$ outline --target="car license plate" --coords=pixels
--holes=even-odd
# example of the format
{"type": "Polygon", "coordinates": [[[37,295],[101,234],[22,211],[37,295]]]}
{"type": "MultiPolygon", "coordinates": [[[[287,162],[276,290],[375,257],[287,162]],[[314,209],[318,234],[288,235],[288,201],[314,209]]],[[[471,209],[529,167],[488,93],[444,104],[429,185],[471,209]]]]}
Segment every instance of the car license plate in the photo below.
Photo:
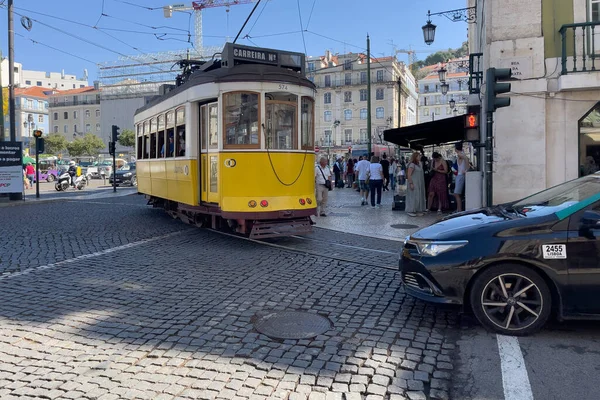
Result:
{"type": "Polygon", "coordinates": [[[542,245],[543,253],[543,259],[566,259],[567,257],[566,249],[566,245],[562,244],[558,244],[554,245],[542,245]]]}

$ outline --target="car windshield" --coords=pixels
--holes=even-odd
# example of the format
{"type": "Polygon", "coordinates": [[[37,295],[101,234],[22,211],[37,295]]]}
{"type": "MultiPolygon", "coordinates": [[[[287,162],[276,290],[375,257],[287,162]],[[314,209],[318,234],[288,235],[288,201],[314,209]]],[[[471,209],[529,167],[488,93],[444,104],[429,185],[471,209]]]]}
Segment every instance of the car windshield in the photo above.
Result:
{"type": "Polygon", "coordinates": [[[135,170],[135,164],[126,164],[119,169],[120,171],[124,171],[135,170]]]}
{"type": "Polygon", "coordinates": [[[541,216],[555,213],[600,193],[600,174],[596,174],[590,175],[558,185],[528,197],[512,204],[512,208],[527,216],[541,216]]]}

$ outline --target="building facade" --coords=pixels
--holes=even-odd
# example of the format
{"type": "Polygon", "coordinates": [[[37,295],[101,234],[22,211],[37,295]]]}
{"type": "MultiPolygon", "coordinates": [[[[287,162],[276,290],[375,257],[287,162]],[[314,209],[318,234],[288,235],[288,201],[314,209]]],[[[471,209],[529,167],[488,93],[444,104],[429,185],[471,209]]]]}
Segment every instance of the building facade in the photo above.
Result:
{"type": "Polygon", "coordinates": [[[418,81],[419,93],[419,105],[418,122],[420,123],[443,119],[460,115],[466,114],[469,91],[469,73],[468,58],[462,59],[452,60],[446,63],[441,63],[432,68],[428,67],[430,73],[425,77],[418,81]],[[447,70],[445,82],[449,85],[447,94],[442,94],[441,85],[438,72],[442,68],[447,70]]]}
{"type": "Polygon", "coordinates": [[[57,133],[63,135],[69,141],[83,137],[86,133],[91,133],[102,137],[101,124],[100,91],[92,86],[87,87],[57,92],[49,96],[49,125],[50,133],[57,133]]]}
{"type": "MultiPolygon", "coordinates": [[[[358,144],[366,144],[369,140],[367,125],[368,110],[367,105],[367,59],[365,54],[350,53],[341,55],[332,55],[328,50],[324,56],[314,57],[307,57],[307,77],[317,86],[315,113],[316,146],[328,152],[340,155],[346,153],[351,146],[358,144]]],[[[372,123],[371,136],[372,143],[381,143],[383,139],[383,131],[388,128],[415,124],[417,120],[417,96],[415,80],[410,71],[404,64],[397,61],[395,57],[371,58],[371,119],[372,123]]]]}
{"type": "MultiPolygon", "coordinates": [[[[40,87],[61,90],[65,90],[82,88],[88,86],[88,74],[86,69],[83,75],[80,79],[75,75],[65,74],[64,71],[60,72],[49,72],[28,70],[24,70],[21,63],[14,62],[14,79],[15,87],[40,87]]],[[[8,70],[9,64],[7,58],[2,59],[0,66],[2,85],[7,87],[9,83],[9,75],[8,70]]]]}
{"type": "MultiPolygon", "coordinates": [[[[510,93],[511,105],[497,110],[494,115],[493,144],[493,199],[495,203],[514,200],[596,170],[600,162],[600,63],[598,59],[600,51],[600,0],[544,0],[491,2],[482,0],[469,0],[469,6],[476,6],[477,18],[475,26],[469,29],[469,47],[472,54],[481,54],[483,63],[480,73],[491,67],[512,69],[514,79],[510,93]]],[[[473,94],[468,101],[473,105],[482,104],[482,117],[486,112],[486,105],[481,103],[482,94],[473,94]]],[[[485,124],[481,124],[482,138],[485,138],[485,124]]],[[[488,83],[484,81],[483,94],[488,83]]]]}
{"type": "Polygon", "coordinates": [[[31,155],[31,147],[34,143],[32,132],[39,129],[45,133],[49,133],[49,121],[48,114],[49,110],[48,97],[55,91],[43,88],[33,87],[31,88],[19,88],[15,89],[15,108],[17,141],[23,141],[23,148],[28,150],[31,155]]]}

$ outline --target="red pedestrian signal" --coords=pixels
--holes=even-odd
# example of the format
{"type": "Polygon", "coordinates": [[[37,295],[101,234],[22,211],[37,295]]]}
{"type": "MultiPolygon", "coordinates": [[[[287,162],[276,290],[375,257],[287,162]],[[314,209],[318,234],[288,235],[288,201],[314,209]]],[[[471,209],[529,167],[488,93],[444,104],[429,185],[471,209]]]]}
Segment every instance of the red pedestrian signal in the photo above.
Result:
{"type": "Polygon", "coordinates": [[[465,115],[465,128],[469,129],[474,128],[478,128],[479,124],[478,117],[478,115],[474,113],[470,113],[470,114],[465,115]]]}

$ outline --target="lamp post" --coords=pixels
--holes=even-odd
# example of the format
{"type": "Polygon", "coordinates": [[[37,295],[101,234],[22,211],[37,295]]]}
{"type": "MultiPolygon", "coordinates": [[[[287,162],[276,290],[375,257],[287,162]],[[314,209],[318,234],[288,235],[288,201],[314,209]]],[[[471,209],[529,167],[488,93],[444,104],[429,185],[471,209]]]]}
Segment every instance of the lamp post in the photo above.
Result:
{"type": "Polygon", "coordinates": [[[431,16],[440,15],[444,16],[453,22],[463,21],[469,23],[476,23],[476,7],[469,7],[465,8],[434,13],[432,14],[429,10],[427,16],[428,17],[427,22],[422,28],[424,37],[424,40],[427,45],[430,45],[434,42],[435,36],[436,25],[432,24],[431,20],[431,16]]]}
{"type": "Polygon", "coordinates": [[[34,121],[33,116],[32,114],[28,114],[28,116],[27,121],[24,121],[23,124],[24,128],[30,127],[29,128],[29,132],[27,140],[27,146],[30,157],[31,155],[31,137],[32,125],[34,125],[34,121]]]}

